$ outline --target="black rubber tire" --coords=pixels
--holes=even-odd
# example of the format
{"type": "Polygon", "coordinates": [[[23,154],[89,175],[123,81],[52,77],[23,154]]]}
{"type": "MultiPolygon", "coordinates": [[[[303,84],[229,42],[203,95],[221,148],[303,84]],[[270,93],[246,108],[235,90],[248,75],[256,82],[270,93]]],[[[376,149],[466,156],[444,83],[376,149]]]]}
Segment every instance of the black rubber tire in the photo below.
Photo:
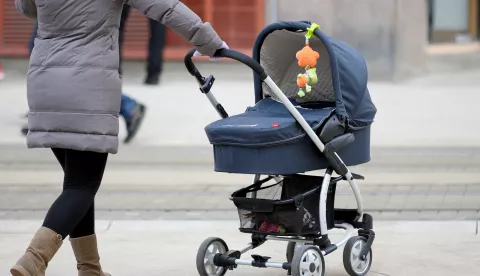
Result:
{"type": "Polygon", "coordinates": [[[369,271],[372,264],[373,259],[373,255],[372,248],[370,248],[369,255],[370,261],[368,266],[364,273],[357,273],[353,268],[350,257],[354,245],[357,241],[362,240],[366,243],[367,242],[366,238],[359,236],[355,236],[350,238],[347,242],[344,247],[343,256],[343,261],[344,267],[347,273],[351,276],[362,276],[366,275],[369,271]]]}
{"type": "MultiPolygon", "coordinates": [[[[287,263],[292,263],[293,257],[295,252],[296,242],[288,242],[288,243],[286,251],[286,255],[287,263]]],[[[287,275],[291,275],[291,270],[290,268],[287,272],[287,275]]]]}
{"type": "Polygon", "coordinates": [[[295,253],[291,264],[292,270],[292,276],[302,276],[301,272],[300,271],[300,265],[302,261],[302,257],[304,253],[308,250],[313,250],[317,251],[319,256],[320,256],[321,266],[322,264],[322,270],[320,274],[322,276],[326,275],[325,274],[325,264],[324,257],[321,251],[317,246],[311,245],[303,245],[305,246],[298,247],[295,251],[295,253]]]}
{"type": "Polygon", "coordinates": [[[292,262],[295,251],[296,242],[288,242],[288,243],[286,251],[286,258],[288,263],[290,263],[292,262]]]}
{"type": "MultiPolygon", "coordinates": [[[[204,262],[205,253],[208,248],[212,243],[216,242],[220,242],[225,248],[225,252],[229,251],[228,247],[224,240],[220,238],[214,237],[210,237],[205,240],[202,243],[199,248],[197,252],[196,260],[196,264],[197,270],[200,276],[209,276],[205,269],[204,262]]],[[[222,273],[218,276],[222,276],[226,274],[227,270],[225,267],[222,273]]]]}

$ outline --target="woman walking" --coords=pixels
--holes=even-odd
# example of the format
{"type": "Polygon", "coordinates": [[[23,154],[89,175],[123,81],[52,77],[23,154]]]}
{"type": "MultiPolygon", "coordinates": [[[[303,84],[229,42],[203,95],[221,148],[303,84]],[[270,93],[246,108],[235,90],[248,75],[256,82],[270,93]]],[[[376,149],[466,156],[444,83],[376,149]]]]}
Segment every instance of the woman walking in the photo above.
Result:
{"type": "Polygon", "coordinates": [[[70,0],[15,0],[16,7],[23,15],[38,21],[38,34],[30,60],[30,66],[27,78],[27,90],[29,107],[27,144],[28,148],[51,148],[64,172],[63,191],[50,208],[42,225],[34,236],[24,254],[10,270],[13,276],[43,276],[50,261],[61,246],[68,235],[76,258],[79,276],[106,276],[100,265],[94,226],[94,199],[102,180],[108,155],[117,153],[122,80],[118,72],[119,62],[118,32],[121,14],[124,3],[132,6],[151,18],[164,24],[192,43],[200,54],[212,56],[218,48],[228,48],[208,23],[203,23],[199,17],[178,0],[70,0]]]}

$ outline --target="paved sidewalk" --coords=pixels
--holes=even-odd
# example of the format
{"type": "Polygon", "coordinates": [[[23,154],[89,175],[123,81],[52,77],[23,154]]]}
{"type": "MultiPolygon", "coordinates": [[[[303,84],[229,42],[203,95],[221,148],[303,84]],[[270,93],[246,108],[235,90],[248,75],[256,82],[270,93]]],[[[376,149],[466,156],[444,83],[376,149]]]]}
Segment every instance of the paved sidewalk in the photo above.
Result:
{"type": "MultiPolygon", "coordinates": [[[[108,166],[102,186],[97,196],[96,207],[105,219],[158,219],[168,213],[175,213],[181,218],[186,216],[177,214],[192,212],[207,217],[215,217],[218,212],[225,212],[229,214],[221,217],[225,219],[236,217],[234,204],[228,199],[232,192],[251,183],[252,175],[215,173],[210,165],[168,165],[148,164],[140,166],[130,166],[119,163],[113,163],[108,166]]],[[[480,171],[461,167],[443,171],[442,166],[434,165],[420,169],[409,167],[397,168],[395,162],[391,165],[379,166],[353,168],[353,171],[366,176],[366,180],[358,181],[366,210],[382,213],[388,213],[383,219],[415,218],[428,219],[475,219],[480,217],[480,171]]],[[[35,164],[25,165],[15,163],[0,169],[0,218],[42,218],[61,190],[62,172],[55,163],[43,166],[35,164]]],[[[352,208],[356,206],[353,194],[347,182],[343,181],[338,184],[336,200],[336,208],[352,208]]]]}
{"type": "MultiPolygon", "coordinates": [[[[144,147],[142,148],[129,148],[120,154],[111,157],[102,186],[97,197],[98,218],[107,219],[156,219],[160,218],[179,219],[231,219],[236,217],[235,208],[229,198],[232,192],[251,183],[252,175],[217,173],[213,171],[211,148],[194,148],[144,147]]],[[[477,219],[480,215],[480,153],[479,149],[453,150],[422,150],[418,151],[398,150],[373,150],[371,163],[351,168],[353,172],[364,175],[366,179],[359,182],[365,208],[369,211],[378,213],[378,219],[426,219],[430,220],[467,219],[477,219]]],[[[0,219],[39,219],[43,217],[50,205],[61,190],[62,173],[57,162],[49,150],[28,150],[22,147],[0,147],[0,151],[4,154],[0,158],[0,219]]],[[[347,183],[343,182],[338,185],[336,207],[355,208],[355,200],[347,183]]]]}
{"type": "MultiPolygon", "coordinates": [[[[468,172],[480,171],[480,146],[459,145],[455,146],[421,147],[413,145],[409,146],[393,146],[389,147],[371,146],[371,162],[359,166],[366,169],[374,168],[391,171],[395,170],[400,171],[431,171],[452,170],[468,172]]],[[[212,169],[213,163],[213,147],[207,143],[200,145],[191,145],[187,144],[179,145],[140,145],[126,146],[122,145],[118,154],[109,156],[109,164],[126,167],[173,166],[208,166],[212,169]]],[[[0,168],[51,168],[58,169],[58,163],[49,149],[27,149],[25,144],[0,144],[0,168]]]]}
{"type": "MultiPolygon", "coordinates": [[[[480,146],[480,128],[472,127],[476,125],[480,114],[480,110],[477,106],[480,101],[479,82],[480,70],[424,77],[402,84],[371,82],[369,88],[374,102],[379,110],[372,128],[372,147],[465,147],[480,146]]],[[[141,85],[143,69],[129,70],[137,73],[125,76],[124,91],[140,100],[148,105],[148,113],[144,124],[133,144],[141,146],[190,145],[209,145],[203,127],[218,119],[218,115],[198,89],[196,82],[187,72],[181,63],[167,63],[161,86],[146,87],[141,85]]],[[[217,80],[212,91],[230,114],[242,113],[246,107],[253,104],[253,73],[247,67],[237,63],[222,64],[203,63],[199,66],[203,75],[214,74],[217,80]]],[[[12,67],[19,66],[18,73],[9,74],[8,78],[0,83],[2,99],[0,103],[0,128],[2,132],[0,144],[25,144],[24,138],[20,134],[19,128],[23,119],[18,117],[26,110],[25,64],[17,65],[13,63],[12,67]]],[[[124,123],[121,123],[121,138],[125,135],[124,123]]],[[[5,63],[5,70],[9,70],[8,63],[5,63]]]]}
{"type": "MultiPolygon", "coordinates": [[[[240,249],[246,246],[249,241],[249,235],[237,232],[238,222],[232,221],[99,221],[97,225],[102,264],[105,270],[116,276],[129,276],[146,275],[193,276],[198,275],[195,266],[195,258],[198,247],[203,240],[211,236],[218,236],[225,240],[230,249],[240,249]]],[[[373,248],[373,263],[369,275],[398,276],[420,275],[425,276],[470,276],[480,269],[480,235],[475,234],[476,223],[472,221],[458,222],[433,222],[406,221],[398,222],[383,221],[374,223],[376,238],[373,248]]],[[[40,224],[40,221],[0,221],[0,275],[8,275],[8,269],[24,251],[33,233],[40,224]]],[[[68,241],[67,240],[48,267],[47,275],[52,276],[76,275],[75,263],[68,241]]],[[[250,259],[250,255],[255,253],[270,256],[272,261],[285,261],[286,242],[271,241],[256,249],[243,255],[243,259],[250,259]]],[[[342,262],[343,247],[326,257],[326,276],[337,276],[346,275],[342,262]]],[[[286,275],[285,271],[273,268],[263,269],[240,266],[235,271],[230,271],[225,275],[250,276],[277,276],[286,275]]],[[[342,232],[335,230],[330,233],[332,240],[337,241],[341,238],[342,232]]]]}
{"type": "MultiPolygon", "coordinates": [[[[106,219],[111,217],[107,214],[113,212],[115,218],[119,218],[118,214],[122,214],[121,218],[156,219],[164,212],[187,212],[202,213],[229,212],[227,218],[235,218],[235,206],[229,199],[232,192],[247,185],[229,185],[221,184],[201,185],[183,184],[179,187],[175,185],[106,185],[101,188],[96,198],[96,207],[98,211],[103,212],[106,219]]],[[[397,218],[390,213],[394,213],[401,217],[409,214],[410,218],[437,219],[480,219],[480,184],[456,185],[426,184],[414,185],[399,184],[395,185],[367,185],[361,186],[364,208],[370,212],[388,212],[387,218],[397,218]],[[439,217],[438,212],[443,212],[439,217]]],[[[54,185],[22,185],[0,186],[0,218],[42,218],[46,212],[61,190],[60,184],[54,185]]],[[[335,203],[336,208],[356,208],[356,201],[348,184],[343,183],[338,187],[335,203]]]]}
{"type": "MultiPolygon", "coordinates": [[[[477,106],[480,101],[480,71],[466,71],[457,74],[433,75],[402,84],[371,83],[370,88],[378,113],[372,132],[372,162],[352,169],[367,177],[360,185],[366,209],[374,216],[377,236],[374,248],[374,262],[370,275],[396,276],[471,275],[480,270],[480,237],[477,233],[480,214],[480,130],[477,126],[480,110],[477,106]]],[[[212,151],[204,132],[205,125],[217,119],[217,115],[181,64],[167,63],[161,87],[140,86],[143,76],[143,66],[135,63],[125,78],[125,92],[148,104],[148,117],[132,145],[120,147],[120,153],[111,157],[96,203],[103,266],[114,275],[151,275],[196,276],[195,255],[199,244],[208,236],[221,236],[234,250],[243,247],[250,237],[239,233],[235,207],[228,198],[233,191],[250,183],[253,176],[215,173],[212,166],[212,151]]],[[[52,154],[46,150],[26,150],[24,137],[20,136],[20,126],[25,120],[19,117],[26,109],[25,81],[25,63],[7,63],[8,78],[0,83],[0,128],[2,132],[0,139],[0,275],[8,275],[9,266],[23,253],[32,234],[38,227],[47,209],[61,190],[61,172],[52,154]]],[[[199,65],[205,75],[212,73],[218,78],[213,92],[231,115],[239,113],[253,103],[253,87],[251,70],[233,63],[223,64],[206,63],[199,65]]],[[[67,241],[48,269],[48,276],[76,275],[73,257],[67,241]]],[[[283,262],[286,243],[272,242],[254,251],[283,262]]],[[[342,250],[327,257],[327,276],[346,275],[341,262],[342,250]]],[[[241,268],[226,275],[250,276],[286,275],[284,270],[241,268]]],[[[336,207],[355,207],[354,199],[347,183],[342,183],[338,189],[336,207]]],[[[121,138],[126,134],[121,121],[121,138]]],[[[338,241],[339,235],[333,234],[333,239],[338,241]]]]}

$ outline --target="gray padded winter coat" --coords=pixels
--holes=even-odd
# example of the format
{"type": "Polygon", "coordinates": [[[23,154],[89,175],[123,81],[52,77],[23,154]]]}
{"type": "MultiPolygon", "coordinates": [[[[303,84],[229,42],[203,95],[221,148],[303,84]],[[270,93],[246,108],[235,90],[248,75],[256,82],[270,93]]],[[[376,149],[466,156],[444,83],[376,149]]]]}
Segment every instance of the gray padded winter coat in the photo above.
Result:
{"type": "Polygon", "coordinates": [[[35,47],[30,58],[30,66],[27,78],[27,90],[29,107],[27,144],[28,148],[61,148],[87,151],[117,153],[118,149],[119,116],[122,88],[122,80],[118,72],[119,60],[118,32],[123,4],[127,4],[137,9],[149,17],[162,23],[192,43],[200,53],[211,56],[221,46],[222,41],[209,23],[203,23],[199,17],[178,0],[15,0],[16,8],[24,15],[39,22],[38,36],[35,40],[35,47]]]}

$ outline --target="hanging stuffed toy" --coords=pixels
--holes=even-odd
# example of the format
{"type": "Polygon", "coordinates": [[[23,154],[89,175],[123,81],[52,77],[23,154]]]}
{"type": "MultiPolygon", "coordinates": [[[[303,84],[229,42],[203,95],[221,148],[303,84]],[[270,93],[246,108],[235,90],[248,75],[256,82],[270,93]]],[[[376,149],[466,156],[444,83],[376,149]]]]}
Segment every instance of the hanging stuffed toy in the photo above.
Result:
{"type": "Polygon", "coordinates": [[[311,85],[317,84],[318,80],[315,67],[320,56],[320,54],[312,49],[309,45],[309,40],[313,34],[314,30],[320,26],[314,23],[313,23],[310,28],[307,28],[307,34],[305,35],[306,39],[304,48],[296,53],[296,57],[298,61],[299,66],[305,69],[305,73],[302,73],[297,76],[297,84],[299,88],[298,96],[303,97],[306,95],[305,92],[308,93],[311,91],[311,85]]]}

